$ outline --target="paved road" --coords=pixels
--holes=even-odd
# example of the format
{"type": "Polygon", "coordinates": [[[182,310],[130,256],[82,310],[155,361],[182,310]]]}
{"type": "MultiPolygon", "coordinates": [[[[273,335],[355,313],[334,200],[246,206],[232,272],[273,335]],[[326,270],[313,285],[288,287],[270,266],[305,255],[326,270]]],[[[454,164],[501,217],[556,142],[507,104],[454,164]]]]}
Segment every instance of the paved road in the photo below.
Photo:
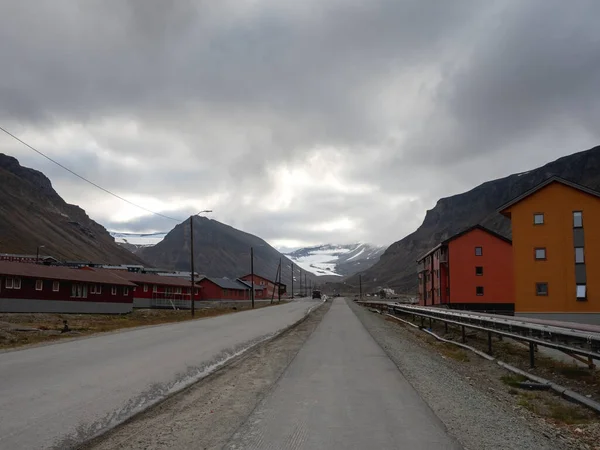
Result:
{"type": "Polygon", "coordinates": [[[265,398],[228,444],[227,449],[341,449],[345,450],[384,449],[461,449],[460,445],[447,434],[443,425],[364,328],[343,299],[335,299],[331,309],[303,347],[269,396],[265,398]]]}
{"type": "Polygon", "coordinates": [[[216,363],[245,347],[292,324],[304,316],[308,309],[318,303],[310,301],[298,301],[283,305],[183,323],[153,327],[81,339],[63,343],[0,354],[0,449],[66,448],[88,438],[99,430],[119,422],[133,413],[197,378],[216,363]]]}

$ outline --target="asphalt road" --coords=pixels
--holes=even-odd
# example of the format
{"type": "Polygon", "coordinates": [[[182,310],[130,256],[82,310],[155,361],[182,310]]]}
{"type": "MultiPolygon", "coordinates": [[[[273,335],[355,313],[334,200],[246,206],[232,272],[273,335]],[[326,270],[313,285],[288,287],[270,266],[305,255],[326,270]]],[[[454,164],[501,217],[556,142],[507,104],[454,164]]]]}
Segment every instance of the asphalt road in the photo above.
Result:
{"type": "Polygon", "coordinates": [[[343,299],[335,299],[332,307],[291,364],[274,389],[259,405],[226,446],[227,449],[341,449],[345,450],[384,449],[461,449],[460,445],[447,434],[444,426],[365,329],[343,299]]]}
{"type": "Polygon", "coordinates": [[[311,301],[297,301],[284,305],[177,324],[164,325],[98,336],[0,354],[0,449],[68,448],[89,438],[106,428],[115,425],[140,410],[199,378],[221,361],[301,319],[309,308],[317,304],[311,301]]]}

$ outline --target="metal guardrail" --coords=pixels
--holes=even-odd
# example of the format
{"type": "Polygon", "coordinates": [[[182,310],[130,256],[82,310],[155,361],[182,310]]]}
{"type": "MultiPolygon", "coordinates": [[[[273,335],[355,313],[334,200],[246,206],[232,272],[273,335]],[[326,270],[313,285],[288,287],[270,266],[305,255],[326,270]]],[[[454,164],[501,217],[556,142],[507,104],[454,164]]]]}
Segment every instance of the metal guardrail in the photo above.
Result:
{"type": "Polygon", "coordinates": [[[542,346],[561,351],[574,358],[586,363],[591,368],[595,367],[593,360],[600,360],[600,333],[561,326],[557,324],[542,324],[523,321],[507,316],[494,317],[477,313],[407,305],[389,302],[373,301],[361,301],[360,304],[386,310],[393,315],[403,314],[421,318],[421,326],[424,327],[424,320],[429,319],[431,328],[432,321],[436,320],[448,324],[460,326],[462,331],[462,341],[466,341],[465,328],[488,332],[488,352],[492,354],[492,334],[510,338],[518,341],[529,342],[530,367],[535,367],[535,346],[542,346]]]}

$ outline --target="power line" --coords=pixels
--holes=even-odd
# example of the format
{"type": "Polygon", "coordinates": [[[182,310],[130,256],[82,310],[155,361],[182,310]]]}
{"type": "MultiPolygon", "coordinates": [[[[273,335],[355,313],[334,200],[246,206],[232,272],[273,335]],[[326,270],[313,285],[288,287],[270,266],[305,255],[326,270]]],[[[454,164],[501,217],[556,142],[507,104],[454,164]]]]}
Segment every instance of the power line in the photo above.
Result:
{"type": "Polygon", "coordinates": [[[38,154],[75,176],[108,194],[129,204],[152,214],[168,219],[178,222],[182,222],[184,220],[177,219],[148,209],[132,202],[108,190],[84,177],[75,172],[67,167],[38,150],[0,126],[0,130],[38,154]]]}

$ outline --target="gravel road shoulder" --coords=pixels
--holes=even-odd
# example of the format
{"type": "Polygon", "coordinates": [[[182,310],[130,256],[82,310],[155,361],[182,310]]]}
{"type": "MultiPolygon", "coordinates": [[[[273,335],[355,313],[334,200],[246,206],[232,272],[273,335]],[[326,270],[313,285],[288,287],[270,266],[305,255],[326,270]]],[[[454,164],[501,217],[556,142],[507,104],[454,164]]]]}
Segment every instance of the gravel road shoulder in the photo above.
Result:
{"type": "Polygon", "coordinates": [[[109,433],[88,443],[80,448],[102,450],[127,448],[135,450],[140,449],[220,449],[243,423],[263,397],[267,394],[294,358],[306,340],[317,326],[330,307],[331,303],[325,303],[310,314],[304,321],[272,340],[259,345],[221,369],[158,405],[133,418],[109,433]]]}
{"type": "Polygon", "coordinates": [[[532,414],[524,408],[516,406],[506,386],[499,381],[507,372],[491,363],[476,356],[465,356],[469,362],[468,366],[454,359],[456,355],[440,353],[429,340],[436,342],[433,338],[416,336],[424,333],[386,318],[348,300],[349,305],[366,328],[397,366],[402,373],[430,406],[455,437],[468,449],[513,449],[517,450],[591,448],[585,444],[578,443],[542,419],[532,414]]]}

